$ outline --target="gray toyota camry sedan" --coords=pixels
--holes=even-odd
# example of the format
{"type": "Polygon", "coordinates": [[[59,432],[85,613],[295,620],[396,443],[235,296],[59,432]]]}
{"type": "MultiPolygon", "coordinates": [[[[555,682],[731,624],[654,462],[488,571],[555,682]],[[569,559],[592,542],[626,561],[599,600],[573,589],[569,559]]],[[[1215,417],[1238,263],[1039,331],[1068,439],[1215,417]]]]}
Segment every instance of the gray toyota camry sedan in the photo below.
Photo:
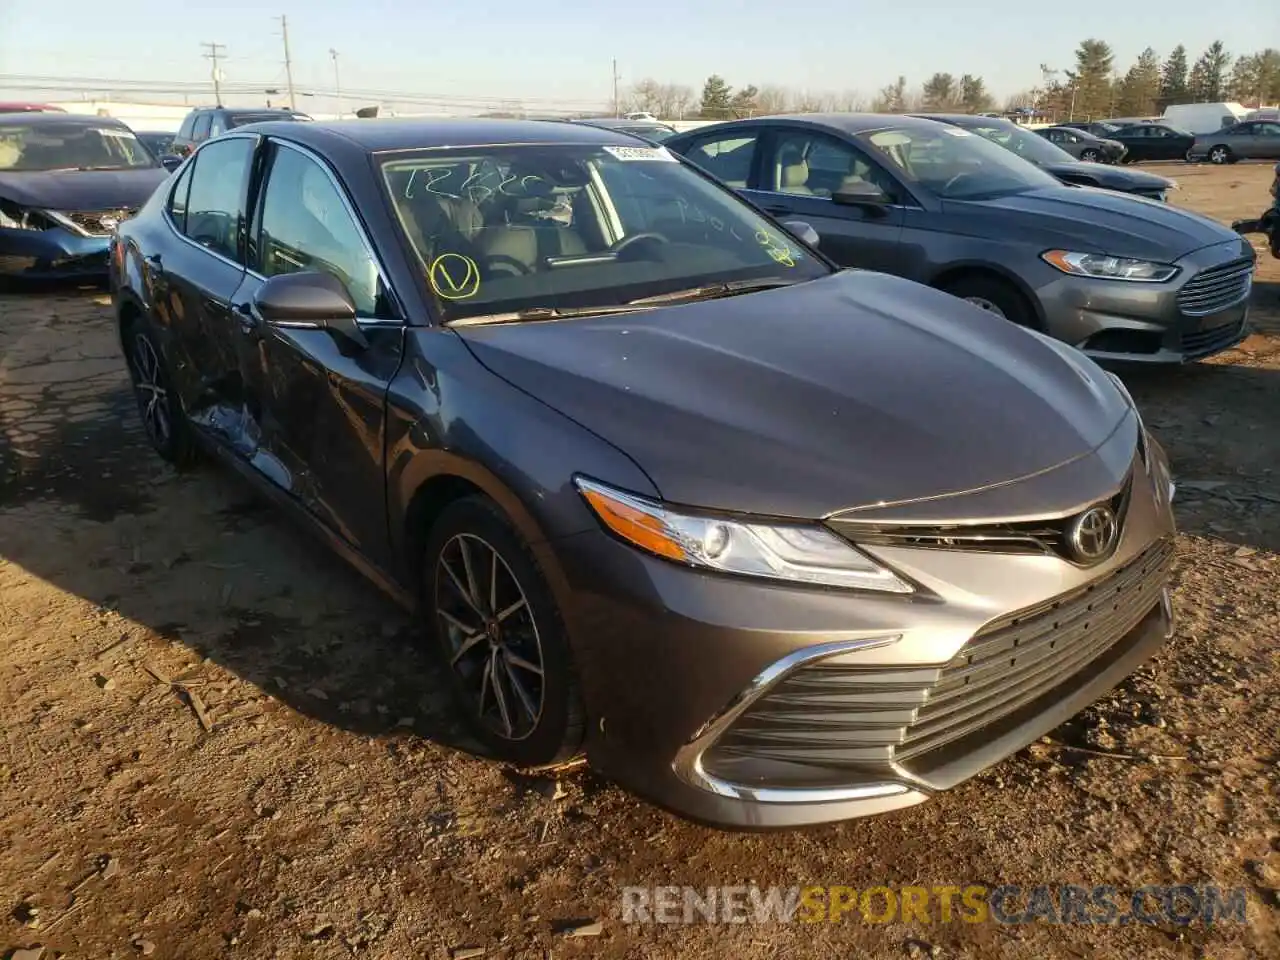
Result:
{"type": "Polygon", "coordinates": [[[1192,361],[1232,347],[1247,335],[1247,314],[1256,254],[1246,240],[1215,221],[1169,205],[1099,189],[1065,185],[1049,173],[967,129],[920,118],[866,114],[802,115],[736,121],[691,130],[665,142],[775,216],[809,221],[822,237],[822,250],[842,265],[893,273],[945,290],[1015,323],[1049,333],[1101,361],[1158,364],[1192,361]]]}
{"type": "Polygon", "coordinates": [[[210,457],[232,467],[417,616],[460,710],[492,757],[530,768],[584,755],[604,774],[682,815],[729,827],[784,827],[876,813],[917,803],[997,762],[1100,697],[1161,646],[1173,627],[1166,584],[1173,556],[1172,486],[1165,457],[1120,382],[1073,348],[931,288],[881,273],[839,270],[804,242],[805,225],[780,226],[667,149],[582,123],[393,121],[251,125],[203,143],[112,241],[111,280],[122,348],[146,432],[159,455],[185,466],[210,457]]]}

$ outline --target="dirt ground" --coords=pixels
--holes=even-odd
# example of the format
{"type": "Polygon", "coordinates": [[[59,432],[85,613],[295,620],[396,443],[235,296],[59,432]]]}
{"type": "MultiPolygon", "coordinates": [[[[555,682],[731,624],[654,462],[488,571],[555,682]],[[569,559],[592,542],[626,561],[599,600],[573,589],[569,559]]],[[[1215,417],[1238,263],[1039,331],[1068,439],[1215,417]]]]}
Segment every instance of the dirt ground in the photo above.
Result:
{"type": "MultiPolygon", "coordinates": [[[[232,477],[210,469],[176,476],[144,446],[102,292],[62,291],[0,296],[0,951],[42,945],[47,958],[442,958],[469,946],[501,958],[744,957],[1255,958],[1280,956],[1280,263],[1261,249],[1252,316],[1257,332],[1239,349],[1200,365],[1127,377],[1151,428],[1170,451],[1179,485],[1178,633],[1161,655],[1114,694],[1039,743],[932,803],[879,818],[784,834],[735,835],[693,826],[652,808],[583,770],[563,776],[560,792],[515,776],[469,752],[406,618],[357,576],[271,513],[232,477]],[[933,923],[656,926],[621,922],[623,885],[873,885],[1211,884],[1248,890],[1247,924],[1094,926],[933,923]],[[598,936],[566,937],[564,923],[599,920],[598,936]]],[[[1219,167],[1163,166],[1183,183],[1175,201],[1228,222],[1263,208],[1270,165],[1219,167]]]]}

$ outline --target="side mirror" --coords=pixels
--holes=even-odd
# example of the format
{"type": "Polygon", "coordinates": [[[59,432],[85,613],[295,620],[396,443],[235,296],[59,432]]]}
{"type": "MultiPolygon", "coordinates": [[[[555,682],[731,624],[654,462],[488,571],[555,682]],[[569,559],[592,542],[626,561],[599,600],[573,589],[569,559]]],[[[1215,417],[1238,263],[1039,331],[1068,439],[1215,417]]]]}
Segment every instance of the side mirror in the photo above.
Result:
{"type": "Polygon", "coordinates": [[[815,228],[807,222],[795,220],[782,221],[782,225],[806,245],[815,248],[819,245],[820,237],[815,228]]]}
{"type": "Polygon", "coordinates": [[[172,172],[176,170],[184,161],[184,157],[174,154],[166,154],[159,158],[161,164],[167,171],[172,172]]]}
{"type": "Polygon", "coordinates": [[[845,185],[831,195],[833,202],[838,204],[860,207],[868,211],[882,215],[887,211],[883,210],[891,201],[890,197],[878,187],[868,181],[857,181],[851,184],[845,185]]]}
{"type": "Polygon", "coordinates": [[[283,328],[328,330],[336,338],[361,348],[368,347],[368,342],[356,321],[356,307],[346,287],[337,277],[325,272],[301,272],[274,276],[260,287],[253,299],[257,312],[269,324],[283,328]]]}

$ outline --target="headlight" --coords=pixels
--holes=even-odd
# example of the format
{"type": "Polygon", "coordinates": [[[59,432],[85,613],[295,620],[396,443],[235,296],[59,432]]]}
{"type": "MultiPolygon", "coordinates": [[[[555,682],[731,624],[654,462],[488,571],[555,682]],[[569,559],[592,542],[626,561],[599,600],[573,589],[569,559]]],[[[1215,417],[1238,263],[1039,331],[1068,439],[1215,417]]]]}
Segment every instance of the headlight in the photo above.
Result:
{"type": "Polygon", "coordinates": [[[1103,255],[1057,250],[1050,250],[1041,255],[1043,260],[1064,273],[1095,278],[1142,282],[1161,282],[1169,280],[1178,273],[1178,268],[1168,264],[1103,255]]]}
{"type": "Polygon", "coordinates": [[[912,586],[833,533],[818,525],[771,523],[674,510],[657,501],[623,492],[584,478],[575,478],[575,485],[603,525],[616,536],[641,549],[665,559],[723,573],[824,586],[901,593],[913,593],[912,586]]]}

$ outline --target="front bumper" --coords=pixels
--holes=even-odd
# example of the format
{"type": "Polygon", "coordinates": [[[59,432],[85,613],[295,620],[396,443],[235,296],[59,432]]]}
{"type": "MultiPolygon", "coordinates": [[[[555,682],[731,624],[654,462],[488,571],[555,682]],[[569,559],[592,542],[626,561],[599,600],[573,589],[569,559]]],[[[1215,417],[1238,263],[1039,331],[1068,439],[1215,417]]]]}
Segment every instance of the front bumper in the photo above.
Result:
{"type": "MultiPolygon", "coordinates": [[[[642,796],[697,821],[730,828],[785,828],[880,813],[915,804],[981,771],[1052,729],[1112,688],[1155,651],[1173,629],[1162,567],[1146,580],[1142,597],[1124,607],[1122,633],[1092,653],[1061,636],[1077,658],[1046,688],[988,721],[953,728],[954,735],[900,762],[894,750],[909,750],[913,724],[930,724],[930,691],[966,657],[976,636],[1013,612],[1035,608],[1121,572],[1173,536],[1169,496],[1155,491],[1167,482],[1162,453],[1152,444],[1158,481],[1137,466],[1120,547],[1102,566],[1083,571],[1054,556],[877,546],[872,552],[923,586],[915,597],[804,589],[710,575],[645,556],[599,531],[560,541],[555,549],[575,598],[568,622],[592,724],[587,753],[594,767],[642,796]],[[829,695],[815,694],[831,726],[803,727],[775,714],[762,719],[778,725],[760,737],[760,706],[775,707],[779,696],[791,710],[804,698],[785,684],[814,667],[828,671],[829,695]],[[756,746],[773,738],[791,752],[782,758],[741,748],[748,719],[756,746]],[[852,675],[863,690],[840,685],[852,675]]],[[[1067,468],[1086,505],[1103,492],[1099,464],[1080,462],[1067,468]]]]}
{"type": "Polygon", "coordinates": [[[33,280],[88,278],[99,279],[106,276],[108,264],[107,257],[110,238],[77,235],[59,225],[42,230],[0,229],[0,276],[33,280]]]}
{"type": "Polygon", "coordinates": [[[1077,347],[1100,363],[1178,364],[1199,360],[1233,347],[1248,336],[1247,316],[1253,279],[1243,280],[1217,300],[1205,301],[1193,294],[1192,280],[1204,285],[1209,273],[1255,257],[1247,241],[1233,240],[1198,250],[1177,261],[1181,272],[1169,283],[1134,283],[1055,274],[1037,292],[1048,333],[1077,347]]]}

